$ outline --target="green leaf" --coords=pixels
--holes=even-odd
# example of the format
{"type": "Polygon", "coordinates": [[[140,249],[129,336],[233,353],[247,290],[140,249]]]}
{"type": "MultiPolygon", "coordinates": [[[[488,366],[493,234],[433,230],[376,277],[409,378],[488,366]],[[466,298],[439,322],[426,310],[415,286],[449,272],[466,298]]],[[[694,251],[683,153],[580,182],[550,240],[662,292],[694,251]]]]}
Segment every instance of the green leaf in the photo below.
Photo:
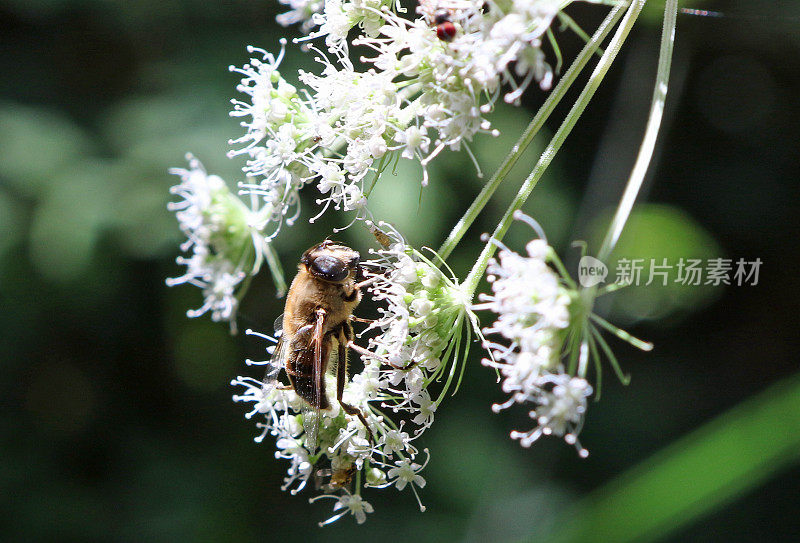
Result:
{"type": "Polygon", "coordinates": [[[547,541],[569,542],[586,541],[652,541],[666,537],[706,516],[794,464],[800,459],[800,373],[780,382],[734,408],[663,450],[592,494],[566,513],[557,525],[562,528],[547,541]]]}

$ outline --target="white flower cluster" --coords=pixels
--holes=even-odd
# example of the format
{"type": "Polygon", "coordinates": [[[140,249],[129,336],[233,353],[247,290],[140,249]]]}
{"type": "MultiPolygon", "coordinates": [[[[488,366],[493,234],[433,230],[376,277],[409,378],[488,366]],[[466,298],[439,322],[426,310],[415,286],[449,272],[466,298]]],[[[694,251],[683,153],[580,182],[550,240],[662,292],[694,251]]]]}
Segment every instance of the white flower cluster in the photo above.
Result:
{"type": "Polygon", "coordinates": [[[492,286],[493,295],[480,295],[481,304],[475,309],[487,309],[497,314],[496,321],[483,332],[487,334],[498,334],[510,343],[485,342],[492,358],[483,360],[484,365],[496,368],[502,376],[502,390],[511,396],[505,403],[494,405],[493,410],[497,412],[516,403],[532,403],[536,407],[529,413],[537,426],[526,432],[512,432],[511,436],[527,447],[543,435],[562,436],[568,443],[576,445],[582,457],[589,453],[579,445],[577,437],[580,432],[587,407],[587,399],[593,391],[586,378],[567,374],[562,363],[562,356],[571,320],[570,307],[573,297],[561,278],[546,262],[555,254],[545,241],[537,239],[527,243],[527,256],[523,256],[504,247],[500,250],[497,260],[490,261],[487,278],[492,286]]]}
{"type": "Polygon", "coordinates": [[[201,287],[204,297],[204,303],[200,308],[186,312],[189,317],[196,317],[210,311],[213,321],[228,321],[235,330],[235,316],[238,305],[237,290],[245,277],[258,271],[263,258],[266,241],[260,233],[265,217],[256,204],[252,209],[231,192],[223,179],[215,175],[208,175],[200,162],[188,154],[189,169],[175,168],[169,172],[180,176],[181,183],[171,188],[171,192],[184,199],[167,205],[169,209],[175,212],[181,229],[188,238],[181,246],[183,252],[191,251],[191,257],[179,256],[176,260],[178,264],[186,266],[186,273],[182,276],[166,280],[168,286],[186,283],[201,287]]]}
{"type": "MultiPolygon", "coordinates": [[[[318,498],[333,495],[337,500],[331,522],[350,512],[360,523],[373,508],[361,498],[362,487],[380,488],[394,486],[400,491],[409,486],[419,501],[416,488],[425,487],[425,479],[419,474],[428,462],[417,463],[418,451],[412,443],[432,424],[438,401],[432,398],[427,386],[447,371],[447,381],[441,393],[445,394],[456,372],[458,348],[451,365],[442,360],[455,352],[447,348],[454,336],[461,336],[464,319],[475,319],[467,310],[459,289],[429,262],[406,245],[399,233],[382,223],[389,233],[382,233],[388,245],[378,252],[377,259],[364,264],[371,268],[382,268],[382,274],[373,276],[372,297],[385,304],[381,316],[360,335],[378,330],[379,334],[368,341],[374,356],[364,357],[364,369],[345,384],[343,401],[359,409],[367,421],[373,438],[357,417],[346,415],[337,402],[331,400],[332,408],[315,413],[291,388],[281,385],[275,377],[279,374],[281,363],[274,355],[272,361],[247,363],[267,366],[270,377],[261,381],[247,377],[238,377],[231,385],[245,387],[243,394],[234,396],[235,401],[252,403],[252,409],[245,417],[258,417],[257,426],[262,430],[256,441],[261,442],[268,433],[276,438],[277,456],[290,462],[283,489],[297,493],[322,474],[330,476],[330,483],[319,486],[323,492],[318,498]],[[380,408],[389,408],[403,417],[399,422],[392,421],[380,408]],[[349,489],[351,480],[355,480],[355,490],[349,489]]],[[[326,390],[336,390],[334,376],[326,375],[326,390]]]]}
{"type": "Polygon", "coordinates": [[[532,80],[547,88],[553,76],[541,50],[541,39],[565,2],[561,0],[494,1],[474,0],[428,0],[419,5],[419,17],[412,22],[394,13],[402,9],[392,0],[325,0],[323,8],[321,2],[290,0],[292,11],[282,16],[282,22],[311,20],[320,27],[310,38],[323,36],[331,58],[316,49],[322,69],[318,74],[300,71],[299,80],[306,88],[299,91],[277,71],[284,52],[276,57],[252,46],[248,51],[260,55],[241,68],[230,68],[244,76],[238,88],[248,98],[234,101],[232,116],[241,117],[246,134],[230,142],[237,147],[229,155],[247,155],[246,174],[257,179],[242,189],[263,198],[274,224],[270,236],[275,235],[284,219],[291,224],[299,213],[298,190],[314,181],[323,197],[317,200],[323,212],[329,208],[357,212],[358,219],[369,216],[366,208],[368,192],[383,171],[401,157],[419,160],[423,166],[423,184],[427,184],[427,163],[445,148],[458,149],[478,132],[494,132],[485,116],[491,110],[504,82],[513,88],[505,99],[515,101],[532,80]],[[360,72],[348,58],[348,33],[357,26],[361,33],[350,42],[373,50],[373,56],[360,59],[372,67],[360,72]]]}
{"type": "Polygon", "coordinates": [[[398,232],[385,223],[381,223],[389,242],[384,249],[377,251],[377,261],[385,271],[371,289],[373,299],[384,305],[378,310],[381,315],[368,329],[377,329],[381,333],[369,341],[371,350],[388,361],[381,370],[382,380],[386,382],[392,400],[387,402],[396,411],[410,411],[414,416],[412,421],[421,426],[414,432],[416,436],[432,424],[437,406],[451,384],[458,368],[458,361],[461,353],[458,347],[465,325],[473,327],[476,323],[474,315],[468,311],[466,302],[459,285],[447,277],[428,260],[405,244],[398,232]],[[445,376],[446,381],[438,399],[434,400],[427,389],[428,384],[445,376]]]}
{"type": "MultiPolygon", "coordinates": [[[[369,405],[383,397],[378,368],[374,364],[368,366],[345,385],[343,401],[362,410],[374,436],[372,443],[366,429],[356,417],[347,416],[337,402],[331,401],[332,409],[319,411],[319,418],[293,390],[268,379],[263,381],[241,376],[232,381],[232,385],[245,387],[244,393],[233,397],[234,401],[252,403],[252,409],[245,417],[263,416],[263,422],[256,422],[262,433],[254,439],[260,443],[268,433],[276,438],[276,458],[283,458],[290,462],[282,489],[295,494],[301,491],[311,479],[322,493],[311,500],[326,496],[336,497],[338,501],[333,511],[343,510],[323,524],[334,521],[349,512],[361,523],[373,507],[360,498],[361,486],[381,488],[394,485],[400,491],[410,483],[420,488],[425,486],[425,479],[418,473],[425,467],[413,461],[419,453],[412,443],[414,437],[403,431],[403,422],[398,426],[369,405]],[[309,432],[311,424],[318,425],[316,432],[309,432]],[[356,487],[354,493],[350,490],[353,479],[356,487]]],[[[327,375],[328,390],[335,390],[335,377],[327,375]]],[[[266,364],[257,362],[247,361],[252,364],[266,364]]]]}
{"type": "Polygon", "coordinates": [[[230,157],[245,153],[250,157],[243,171],[250,177],[261,179],[256,183],[239,184],[245,191],[262,199],[274,226],[268,238],[275,237],[286,215],[288,224],[294,223],[300,211],[298,193],[310,175],[310,168],[316,161],[316,142],[331,142],[330,127],[317,124],[315,114],[299,96],[295,87],[286,82],[278,71],[283,52],[276,58],[262,50],[250,47],[248,51],[263,54],[263,60],[251,59],[251,64],[231,69],[245,75],[237,89],[251,97],[249,103],[233,100],[234,107],[231,116],[249,117],[247,134],[229,143],[245,145],[240,149],[228,152],[230,157]]]}
{"type": "MultiPolygon", "coordinates": [[[[247,418],[258,417],[257,426],[263,431],[254,439],[260,443],[268,433],[276,438],[276,457],[288,460],[289,465],[282,489],[295,494],[304,489],[310,480],[323,492],[317,497],[334,496],[338,501],[333,511],[343,510],[328,522],[334,521],[350,511],[360,524],[372,507],[360,497],[361,487],[382,487],[394,485],[401,491],[410,481],[420,487],[425,487],[425,481],[418,473],[425,466],[413,462],[419,451],[412,445],[413,437],[403,431],[403,422],[398,426],[369,405],[382,396],[377,365],[368,365],[344,386],[343,401],[358,408],[364,414],[374,437],[373,443],[366,429],[356,417],[346,415],[337,402],[331,400],[331,409],[315,412],[290,388],[271,378],[261,381],[247,377],[238,377],[230,384],[245,387],[244,393],[233,397],[234,401],[252,403],[252,410],[246,414],[247,418]],[[350,489],[353,479],[356,487],[354,494],[350,489]],[[315,431],[311,431],[311,425],[316,425],[315,431]]],[[[249,364],[270,366],[268,373],[276,373],[275,362],[248,362],[249,364]]],[[[335,376],[326,375],[327,390],[336,390],[335,376]]]]}

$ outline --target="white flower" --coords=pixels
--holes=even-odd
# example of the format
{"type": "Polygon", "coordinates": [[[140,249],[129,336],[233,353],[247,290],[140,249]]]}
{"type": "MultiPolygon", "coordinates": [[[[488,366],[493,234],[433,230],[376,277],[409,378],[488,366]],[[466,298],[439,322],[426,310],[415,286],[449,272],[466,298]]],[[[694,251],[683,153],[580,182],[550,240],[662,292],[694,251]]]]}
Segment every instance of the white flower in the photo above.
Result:
{"type": "Polygon", "coordinates": [[[539,405],[536,410],[536,419],[542,427],[547,428],[546,433],[552,433],[561,437],[572,430],[569,428],[579,428],[587,407],[587,398],[592,394],[592,388],[585,379],[560,374],[552,376],[547,380],[543,380],[543,384],[552,384],[552,390],[547,392],[547,388],[539,397],[539,405]]]}
{"type": "Polygon", "coordinates": [[[365,522],[367,513],[374,513],[373,507],[359,495],[346,493],[340,496],[333,508],[334,512],[342,510],[344,511],[320,524],[323,525],[333,522],[345,514],[349,513],[355,517],[358,524],[362,524],[365,522]]]}
{"type": "Polygon", "coordinates": [[[246,134],[228,143],[242,147],[229,151],[229,157],[247,155],[249,160],[243,170],[253,181],[239,184],[244,192],[261,198],[270,214],[268,218],[275,223],[274,232],[264,236],[268,239],[274,237],[278,232],[285,218],[287,223],[293,223],[299,211],[298,191],[309,181],[309,169],[318,159],[313,141],[330,138],[320,127],[324,122],[318,118],[313,108],[303,100],[296,88],[284,80],[278,71],[284,50],[276,57],[261,49],[249,47],[248,52],[261,54],[261,58],[251,58],[250,63],[240,68],[230,67],[230,70],[242,74],[243,78],[237,89],[249,97],[249,101],[232,100],[234,108],[230,116],[243,118],[241,125],[246,128],[246,134]]]}
{"type": "MultiPolygon", "coordinates": [[[[419,427],[412,431],[416,437],[433,423],[437,400],[432,399],[427,387],[446,371],[455,372],[454,366],[462,362],[460,349],[449,352],[451,359],[441,360],[450,342],[460,342],[465,326],[474,329],[476,324],[475,318],[464,301],[466,297],[460,285],[446,276],[422,255],[406,245],[399,233],[388,224],[380,223],[381,228],[386,228],[387,248],[377,251],[378,258],[373,262],[384,269],[370,289],[374,299],[384,306],[378,309],[380,316],[367,328],[380,331],[379,335],[369,340],[370,348],[388,362],[381,370],[382,379],[386,384],[388,393],[385,403],[395,411],[408,413],[413,423],[419,427]]],[[[445,394],[449,385],[458,386],[448,378],[440,396],[445,394]]]]}
{"type": "Polygon", "coordinates": [[[402,157],[409,159],[413,159],[416,152],[427,153],[430,141],[430,139],[427,135],[427,131],[426,127],[420,127],[413,125],[408,127],[405,131],[398,131],[395,136],[396,141],[403,145],[402,157]]]}
{"type": "Polygon", "coordinates": [[[361,373],[354,375],[352,379],[352,388],[357,391],[357,395],[367,399],[371,399],[375,398],[381,389],[381,385],[378,368],[376,364],[368,364],[361,373]]]}
{"type": "MultiPolygon", "coordinates": [[[[404,420],[398,425],[370,406],[370,401],[383,402],[394,395],[376,362],[371,361],[345,385],[342,399],[345,403],[357,407],[365,417],[373,436],[373,441],[359,418],[346,414],[331,396],[331,409],[319,411],[319,418],[294,391],[280,384],[281,360],[271,360],[266,362],[247,361],[251,365],[267,366],[267,377],[261,381],[246,377],[239,377],[230,384],[245,389],[243,393],[233,396],[234,401],[252,404],[251,410],[244,416],[255,419],[262,432],[254,439],[260,443],[266,435],[274,435],[276,442],[276,457],[288,460],[289,464],[283,488],[294,494],[302,490],[313,476],[318,482],[329,462],[331,470],[354,470],[364,472],[353,478],[368,486],[379,487],[386,485],[392,457],[399,456],[413,462],[418,450],[411,444],[414,438],[403,430],[404,420]]],[[[316,498],[331,497],[338,499],[346,509],[325,522],[332,522],[350,511],[362,523],[365,513],[372,511],[367,503],[359,511],[359,487],[353,493],[345,486],[318,485],[323,493],[316,498]]],[[[326,391],[336,391],[336,377],[326,374],[326,391]]],[[[274,342],[272,338],[248,330],[248,334],[255,334],[274,342]]]]}
{"type": "MultiPolygon", "coordinates": [[[[245,276],[244,272],[235,273],[219,270],[213,270],[209,268],[206,272],[203,289],[204,303],[199,309],[187,311],[187,316],[193,318],[201,316],[210,310],[213,322],[229,321],[233,324],[236,310],[238,306],[238,301],[235,296],[235,290],[245,276]]],[[[177,284],[173,281],[170,286],[177,284]]],[[[178,262],[184,262],[183,258],[178,262]]]]}
{"type": "Polygon", "coordinates": [[[409,434],[400,430],[391,429],[385,434],[384,453],[387,456],[391,456],[394,454],[401,452],[408,447],[409,440],[409,434]]]}
{"type": "Polygon", "coordinates": [[[431,398],[427,390],[423,390],[411,400],[420,406],[417,408],[418,414],[412,419],[416,424],[424,426],[429,426],[432,424],[437,405],[431,398]]]}
{"type": "Polygon", "coordinates": [[[425,486],[426,482],[424,478],[417,473],[423,467],[406,459],[402,460],[395,462],[396,467],[389,469],[387,473],[388,477],[395,479],[394,482],[398,490],[403,490],[409,482],[421,488],[425,486]]]}
{"type": "Polygon", "coordinates": [[[342,0],[326,0],[321,14],[313,16],[313,22],[321,27],[319,31],[311,35],[315,37],[325,35],[327,46],[332,49],[342,50],[346,49],[346,40],[348,32],[357,23],[348,15],[348,11],[344,8],[342,0]]]}
{"type": "Polygon", "coordinates": [[[348,185],[344,191],[343,207],[345,211],[357,210],[366,207],[366,198],[360,188],[354,185],[348,185]]]}

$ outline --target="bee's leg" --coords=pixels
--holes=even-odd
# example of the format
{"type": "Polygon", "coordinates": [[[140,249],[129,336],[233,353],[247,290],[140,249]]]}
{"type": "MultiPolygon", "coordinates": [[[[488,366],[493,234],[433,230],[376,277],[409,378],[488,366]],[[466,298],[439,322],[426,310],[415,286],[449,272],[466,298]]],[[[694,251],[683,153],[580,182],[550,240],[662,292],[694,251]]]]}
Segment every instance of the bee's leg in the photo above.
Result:
{"type": "Polygon", "coordinates": [[[367,349],[356,344],[351,339],[346,346],[365,357],[374,359],[397,370],[409,370],[416,366],[418,362],[413,362],[405,366],[399,366],[393,363],[386,358],[370,351],[367,349]]]}
{"type": "MultiPolygon", "coordinates": [[[[327,312],[322,308],[318,308],[315,312],[316,318],[312,339],[314,346],[313,373],[314,379],[313,395],[314,399],[313,405],[318,408],[324,405],[321,398],[324,384],[324,375],[325,369],[323,365],[323,351],[324,327],[325,317],[327,312]]],[[[325,352],[330,352],[327,348],[325,352]]]]}
{"type": "Polygon", "coordinates": [[[342,401],[344,388],[347,380],[347,348],[353,335],[352,329],[348,323],[343,323],[339,328],[337,337],[338,349],[337,384],[337,398],[342,408],[347,414],[357,416],[367,431],[369,440],[371,445],[375,446],[375,440],[372,431],[363,414],[358,408],[345,403],[342,401]]]}
{"type": "Polygon", "coordinates": [[[373,319],[366,319],[353,316],[351,314],[350,319],[352,321],[363,323],[371,324],[375,322],[373,319]]]}
{"type": "MultiPolygon", "coordinates": [[[[311,324],[306,324],[295,332],[294,341],[290,342],[286,348],[290,351],[296,351],[297,349],[296,343],[311,341],[311,332],[314,328],[311,324]]],[[[275,387],[281,390],[296,389],[297,377],[305,377],[305,373],[298,373],[295,367],[291,364],[287,363],[283,369],[289,379],[289,384],[275,387]]]]}
{"type": "Polygon", "coordinates": [[[356,344],[352,340],[348,340],[345,346],[353,350],[357,353],[365,357],[370,358],[377,360],[382,363],[389,365],[398,369],[402,369],[394,365],[386,358],[376,354],[369,350],[356,344]]]}
{"type": "Polygon", "coordinates": [[[375,282],[379,279],[383,277],[382,275],[375,275],[375,276],[355,284],[355,289],[359,289],[365,286],[367,286],[375,282]]]}

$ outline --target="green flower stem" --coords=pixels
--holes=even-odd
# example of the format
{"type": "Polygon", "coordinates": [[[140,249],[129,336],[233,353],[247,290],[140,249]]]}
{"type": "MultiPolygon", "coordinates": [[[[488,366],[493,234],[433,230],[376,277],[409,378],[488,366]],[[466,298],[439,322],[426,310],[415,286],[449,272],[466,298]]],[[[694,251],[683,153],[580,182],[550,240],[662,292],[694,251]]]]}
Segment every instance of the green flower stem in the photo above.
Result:
{"type": "Polygon", "coordinates": [[[564,514],[562,521],[553,524],[561,529],[548,538],[537,537],[536,541],[578,542],[585,541],[644,542],[664,539],[716,510],[800,461],[800,374],[776,384],[753,398],[747,400],[661,451],[590,495],[564,514]]]}
{"type": "MultiPolygon", "coordinates": [[[[582,28],[568,15],[563,11],[558,13],[558,18],[562,25],[562,29],[566,27],[574,32],[585,41],[587,42],[591,39],[582,28]]],[[[602,55],[603,51],[602,49],[598,49],[598,54],[602,55]]],[[[617,6],[620,7],[619,3],[617,6]]]]}
{"type": "Polygon", "coordinates": [[[653,348],[653,343],[642,340],[615,326],[598,315],[593,313],[588,316],[602,328],[618,337],[620,339],[643,351],[651,351],[653,348]]]}
{"type": "Polygon", "coordinates": [[[455,226],[438,251],[443,260],[448,257],[489,200],[497,188],[516,164],[533,139],[570,88],[582,70],[624,13],[623,4],[616,4],[609,13],[543,104],[502,163],[477,196],[464,215],[455,226]]]}
{"type": "Polygon", "coordinates": [[[271,274],[276,290],[276,296],[279,298],[283,297],[287,291],[287,286],[282,266],[277,253],[271,243],[267,243],[264,248],[264,256],[271,274]]]}
{"type": "Polygon", "coordinates": [[[569,274],[563,263],[554,250],[550,247],[548,261],[552,263],[556,270],[564,281],[569,289],[574,291],[578,289],[578,286],[569,274]]]}
{"type": "MultiPolygon", "coordinates": [[[[637,158],[618,207],[597,255],[598,259],[605,262],[615,246],[632,210],[633,205],[642,186],[654,149],[663,114],[664,105],[667,94],[677,16],[678,0],[666,0],[657,71],[650,111],[643,139],[637,158]]],[[[598,285],[581,290],[581,301],[590,314],[597,296],[598,285]]],[[[648,348],[644,348],[635,342],[629,341],[634,346],[647,350],[652,349],[652,344],[647,344],[648,348]]],[[[618,329],[616,335],[622,339],[626,339],[621,334],[628,334],[618,329]]]]}
{"type": "Polygon", "coordinates": [[[656,141],[663,115],[664,105],[667,93],[674,41],[677,15],[678,0],[666,0],[655,88],[653,94],[650,112],[643,140],[633,169],[622,198],[597,256],[598,260],[605,261],[615,246],[628,219],[643,182],[655,148],[656,141]]]}
{"type": "MultiPolygon", "coordinates": [[[[545,150],[531,173],[526,179],[492,234],[493,239],[500,241],[510,226],[514,213],[521,208],[580,117],[610,68],[642,9],[646,0],[634,0],[629,6],[621,23],[583,90],[545,150]]],[[[496,246],[489,241],[484,248],[475,264],[464,282],[466,296],[471,300],[485,271],[489,261],[494,254],[496,246]]]]}

